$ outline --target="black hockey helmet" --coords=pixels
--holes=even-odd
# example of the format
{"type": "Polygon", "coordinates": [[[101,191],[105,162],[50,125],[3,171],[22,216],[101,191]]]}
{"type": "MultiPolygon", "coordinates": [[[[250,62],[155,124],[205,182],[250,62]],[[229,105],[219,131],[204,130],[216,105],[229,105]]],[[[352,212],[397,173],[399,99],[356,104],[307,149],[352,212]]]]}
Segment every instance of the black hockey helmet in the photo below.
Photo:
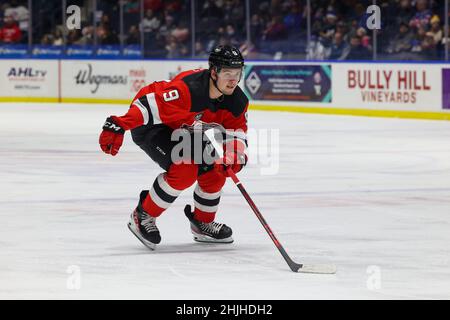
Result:
{"type": "Polygon", "coordinates": [[[244,65],[244,59],[240,51],[235,47],[228,45],[219,45],[214,48],[210,53],[209,58],[209,67],[211,70],[214,66],[218,72],[222,68],[242,68],[244,65]]]}

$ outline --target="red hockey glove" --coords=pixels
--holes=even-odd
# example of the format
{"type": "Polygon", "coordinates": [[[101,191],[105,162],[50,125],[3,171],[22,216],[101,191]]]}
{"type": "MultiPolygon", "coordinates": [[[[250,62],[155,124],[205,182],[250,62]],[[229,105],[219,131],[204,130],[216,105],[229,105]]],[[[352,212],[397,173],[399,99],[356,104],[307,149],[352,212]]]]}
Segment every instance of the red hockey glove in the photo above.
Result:
{"type": "MultiPolygon", "coordinates": [[[[245,146],[244,142],[235,139],[235,140],[228,142],[224,144],[224,151],[223,164],[230,167],[233,172],[237,173],[242,170],[245,165],[247,161],[247,156],[245,153],[245,146]]],[[[229,175],[224,167],[224,175],[228,177],[229,175]]]]}
{"type": "Polygon", "coordinates": [[[120,125],[120,120],[116,116],[112,116],[107,118],[103,126],[103,130],[99,137],[99,141],[101,149],[107,154],[111,154],[113,157],[117,154],[123,142],[125,129],[120,125]]]}

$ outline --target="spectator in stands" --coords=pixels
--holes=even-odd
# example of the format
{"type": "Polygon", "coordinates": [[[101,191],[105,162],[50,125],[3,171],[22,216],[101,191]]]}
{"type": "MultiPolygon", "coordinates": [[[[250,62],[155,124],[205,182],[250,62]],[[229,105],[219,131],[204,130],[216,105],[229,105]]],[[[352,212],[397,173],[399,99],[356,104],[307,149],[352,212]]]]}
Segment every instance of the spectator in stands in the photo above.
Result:
{"type": "Polygon", "coordinates": [[[428,36],[432,37],[435,45],[439,45],[441,43],[443,36],[443,31],[440,24],[440,18],[436,15],[435,15],[430,19],[431,26],[430,30],[426,33],[426,36],[428,36]]]}
{"type": "Polygon", "coordinates": [[[358,26],[358,21],[355,19],[354,19],[350,21],[349,28],[347,35],[347,39],[348,43],[349,43],[352,37],[356,36],[357,31],[359,27],[358,26]]]}
{"type": "Polygon", "coordinates": [[[365,47],[361,44],[361,38],[356,35],[355,35],[351,38],[350,43],[350,51],[348,55],[347,56],[347,60],[371,60],[372,57],[370,51],[365,47]]]}
{"type": "Polygon", "coordinates": [[[239,47],[243,41],[236,31],[233,25],[231,24],[227,24],[224,29],[223,36],[227,39],[227,43],[235,47],[239,47]]]}
{"type": "Polygon", "coordinates": [[[83,46],[92,45],[94,42],[94,27],[92,26],[84,26],[81,31],[81,36],[79,30],[73,30],[69,31],[68,40],[68,44],[79,45],[83,46]]]}
{"type": "Polygon", "coordinates": [[[111,24],[111,20],[109,15],[104,13],[101,18],[99,27],[97,27],[97,36],[98,44],[101,45],[115,45],[119,44],[119,39],[116,32],[112,29],[111,24]]]}
{"type": "Polygon", "coordinates": [[[146,57],[155,58],[164,58],[167,56],[166,43],[166,37],[161,34],[157,32],[154,37],[152,41],[150,42],[146,40],[144,43],[144,48],[145,52],[144,53],[146,57]]]}
{"type": "Polygon", "coordinates": [[[350,48],[348,44],[344,40],[344,36],[341,32],[336,32],[334,36],[331,48],[329,59],[334,60],[345,60],[350,52],[350,48]]]}
{"type": "Polygon", "coordinates": [[[415,14],[409,23],[411,28],[416,29],[422,28],[427,29],[429,26],[430,21],[432,16],[431,12],[428,8],[427,0],[417,0],[416,7],[417,12],[415,14]]]}
{"type": "MultiPolygon", "coordinates": [[[[120,5],[118,4],[123,1],[111,0],[97,0],[97,13],[102,13],[99,23],[99,25],[109,29],[112,34],[118,34],[120,25],[120,5]]],[[[129,13],[123,17],[128,20],[129,16],[129,13]]],[[[130,21],[126,21],[127,24],[130,21]]],[[[89,1],[91,0],[86,0],[89,1]]]]}
{"type": "Polygon", "coordinates": [[[195,43],[195,49],[194,47],[195,52],[194,53],[195,57],[201,59],[208,58],[208,54],[207,54],[204,46],[202,42],[197,40],[195,43]]]}
{"type": "Polygon", "coordinates": [[[371,37],[367,34],[367,30],[365,28],[361,27],[357,29],[356,34],[361,40],[361,45],[371,50],[371,42],[370,44],[371,37]]]}
{"type": "Polygon", "coordinates": [[[263,32],[263,37],[262,35],[263,40],[281,40],[286,39],[287,35],[287,30],[285,26],[282,22],[282,17],[280,16],[274,16],[270,22],[268,24],[263,32]]]}
{"type": "Polygon", "coordinates": [[[98,27],[97,32],[98,40],[98,44],[103,45],[115,45],[119,44],[119,40],[116,34],[111,31],[105,24],[104,26],[102,26],[98,27]]]}
{"type": "Polygon", "coordinates": [[[12,17],[18,24],[18,26],[21,32],[21,38],[25,41],[27,41],[28,30],[29,20],[29,11],[27,7],[26,7],[21,3],[17,0],[10,0],[10,6],[6,8],[5,7],[4,15],[7,16],[12,16],[12,17]]]}
{"type": "Polygon", "coordinates": [[[10,15],[5,15],[4,20],[4,24],[2,28],[0,28],[0,43],[11,44],[19,43],[21,39],[22,34],[21,31],[13,17],[10,15]]]}
{"type": "Polygon", "coordinates": [[[187,46],[187,45],[182,44],[180,47],[180,57],[178,58],[185,58],[190,57],[190,51],[187,46]]]}
{"type": "Polygon", "coordinates": [[[302,15],[299,4],[296,2],[289,7],[289,12],[285,15],[284,20],[283,19],[284,24],[288,30],[288,32],[292,32],[296,33],[300,31],[302,23],[303,16],[302,15]]]}
{"type": "Polygon", "coordinates": [[[402,22],[407,21],[411,21],[414,15],[414,10],[411,3],[411,0],[400,0],[400,1],[397,8],[394,12],[396,19],[396,24],[398,28],[402,22]]]}
{"type": "Polygon", "coordinates": [[[161,25],[161,19],[159,15],[155,14],[153,10],[149,9],[145,11],[145,15],[141,23],[141,30],[145,33],[149,33],[157,31],[158,29],[161,25]]]}
{"type": "Polygon", "coordinates": [[[180,57],[181,55],[181,46],[173,36],[169,36],[167,42],[166,47],[167,55],[166,57],[170,59],[175,59],[180,57]]]}
{"type": "Polygon", "coordinates": [[[109,15],[105,13],[103,13],[100,19],[100,26],[107,28],[111,28],[111,20],[109,15]]]}
{"type": "Polygon", "coordinates": [[[46,46],[51,46],[53,43],[53,38],[52,34],[44,34],[42,38],[41,39],[40,44],[46,46]]]}
{"type": "Polygon", "coordinates": [[[176,27],[175,23],[175,19],[170,15],[165,15],[163,24],[162,25],[159,29],[158,32],[162,37],[167,38],[175,28],[176,27]]]}
{"type": "Polygon", "coordinates": [[[268,2],[266,1],[259,3],[257,9],[257,14],[259,17],[264,27],[263,29],[265,29],[265,27],[267,24],[271,19],[273,15],[273,12],[270,12],[270,7],[268,2]]]}
{"type": "MultiPolygon", "coordinates": [[[[76,43],[80,40],[81,36],[81,31],[77,29],[73,29],[68,31],[66,39],[66,44],[69,45],[75,45],[80,43],[76,43]]],[[[86,27],[82,29],[84,30],[86,27]]]]}
{"type": "Polygon", "coordinates": [[[164,14],[172,16],[177,22],[183,20],[182,17],[183,14],[182,9],[182,4],[180,0],[167,0],[165,1],[164,2],[164,14]]]}
{"type": "Polygon", "coordinates": [[[174,37],[176,41],[177,41],[180,43],[186,43],[190,38],[190,31],[185,22],[181,21],[173,28],[173,29],[170,34],[170,35],[174,37]]]}
{"type": "Polygon", "coordinates": [[[420,45],[421,47],[421,56],[427,60],[433,60],[437,58],[437,53],[438,55],[437,49],[437,45],[434,41],[434,40],[433,36],[428,34],[429,33],[425,33],[424,39],[422,41],[420,45]]]}
{"type": "Polygon", "coordinates": [[[311,29],[314,36],[318,36],[320,31],[321,30],[323,26],[323,22],[325,13],[325,9],[321,7],[314,12],[310,14],[312,14],[311,20],[312,18],[312,25],[311,29]]]}
{"type": "Polygon", "coordinates": [[[423,48],[423,44],[425,44],[425,46],[429,46],[428,45],[427,43],[424,43],[426,35],[426,31],[424,26],[420,26],[415,28],[416,32],[414,33],[415,37],[413,41],[413,46],[411,50],[413,52],[419,53],[422,52],[423,48]]]}
{"type": "Polygon", "coordinates": [[[139,44],[140,42],[140,33],[138,27],[135,25],[131,25],[128,31],[127,35],[126,44],[128,45],[139,44]]]}
{"type": "Polygon", "coordinates": [[[336,25],[336,32],[334,33],[340,33],[343,35],[343,39],[348,45],[350,38],[348,34],[348,28],[347,24],[343,21],[338,21],[336,25]]]}
{"type": "Polygon", "coordinates": [[[336,13],[331,11],[326,14],[324,24],[322,28],[319,33],[320,37],[320,40],[325,42],[323,43],[327,44],[330,43],[333,38],[336,31],[337,23],[337,18],[336,13]]]}
{"type": "Polygon", "coordinates": [[[407,52],[411,51],[412,46],[412,42],[414,38],[414,34],[411,31],[408,23],[404,21],[400,25],[399,29],[395,36],[391,39],[385,51],[390,54],[395,54],[403,52],[407,52]]]}
{"type": "Polygon", "coordinates": [[[253,14],[250,21],[250,37],[254,43],[258,43],[261,39],[262,37],[262,33],[264,30],[264,26],[262,18],[257,14],[253,14]]]}
{"type": "Polygon", "coordinates": [[[235,28],[239,29],[244,27],[245,17],[244,1],[236,0],[225,0],[222,8],[223,14],[223,20],[225,24],[231,24],[235,28]]]}
{"type": "Polygon", "coordinates": [[[438,58],[439,54],[439,50],[443,49],[441,46],[442,44],[443,32],[440,26],[440,18],[436,15],[430,19],[431,26],[428,32],[425,28],[426,27],[420,26],[417,33],[421,36],[420,41],[421,39],[420,46],[420,50],[416,50],[422,54],[420,55],[425,59],[430,60],[434,60],[438,58]]]}
{"type": "Polygon", "coordinates": [[[63,35],[61,29],[56,29],[53,33],[53,41],[52,45],[57,46],[62,46],[64,43],[63,35]]]}

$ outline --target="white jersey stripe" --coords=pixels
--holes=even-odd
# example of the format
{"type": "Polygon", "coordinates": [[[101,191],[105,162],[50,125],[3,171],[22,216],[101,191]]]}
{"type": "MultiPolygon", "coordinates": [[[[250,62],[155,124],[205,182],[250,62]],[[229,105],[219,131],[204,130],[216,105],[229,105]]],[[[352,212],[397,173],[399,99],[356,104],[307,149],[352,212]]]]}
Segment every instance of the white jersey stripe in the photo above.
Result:
{"type": "Polygon", "coordinates": [[[141,111],[144,121],[143,125],[144,125],[148,124],[149,120],[149,114],[147,110],[143,104],[137,99],[132,103],[141,111]]]}
{"type": "Polygon", "coordinates": [[[155,94],[153,93],[151,93],[146,95],[147,100],[153,117],[153,124],[160,124],[162,123],[159,112],[157,103],[155,98],[155,94]]]}

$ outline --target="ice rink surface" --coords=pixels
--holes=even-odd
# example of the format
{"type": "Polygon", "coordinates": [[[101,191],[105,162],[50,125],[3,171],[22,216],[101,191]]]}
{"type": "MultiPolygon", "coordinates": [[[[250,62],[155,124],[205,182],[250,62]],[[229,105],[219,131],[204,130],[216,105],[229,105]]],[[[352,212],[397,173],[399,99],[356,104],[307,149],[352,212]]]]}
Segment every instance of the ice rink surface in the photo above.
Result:
{"type": "Polygon", "coordinates": [[[98,145],[98,136],[105,118],[111,114],[123,114],[128,106],[60,104],[0,104],[0,299],[334,299],[450,299],[450,122],[249,111],[249,125],[259,132],[279,135],[279,164],[276,163],[276,147],[271,162],[260,155],[238,176],[293,260],[302,263],[334,263],[339,271],[334,275],[297,274],[290,270],[232,181],[226,183],[217,219],[233,228],[235,242],[230,245],[207,245],[193,242],[183,208],[186,203],[192,203],[192,188],[186,190],[158,220],[163,241],[154,252],[148,251],[125,227],[130,214],[136,205],[140,190],[150,188],[160,169],[126,136],[124,145],[117,157],[102,154],[98,145]]]}

